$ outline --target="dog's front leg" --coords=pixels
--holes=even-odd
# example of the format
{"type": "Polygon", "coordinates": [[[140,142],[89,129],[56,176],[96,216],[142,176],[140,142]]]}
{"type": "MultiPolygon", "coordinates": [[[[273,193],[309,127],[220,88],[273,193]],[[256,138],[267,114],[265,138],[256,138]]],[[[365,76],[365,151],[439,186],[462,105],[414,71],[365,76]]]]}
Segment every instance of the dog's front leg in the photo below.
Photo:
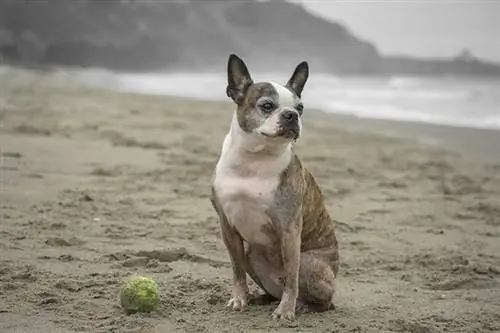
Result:
{"type": "Polygon", "coordinates": [[[242,310],[246,307],[247,303],[248,287],[244,262],[245,259],[243,241],[238,232],[231,226],[229,224],[226,218],[222,215],[221,220],[221,232],[224,243],[229,253],[232,265],[233,277],[232,296],[226,306],[236,310],[242,310]]]}
{"type": "Polygon", "coordinates": [[[295,320],[295,311],[298,294],[301,239],[302,217],[296,217],[296,220],[282,228],[280,239],[285,281],[281,300],[277,308],[273,313],[272,317],[275,319],[280,319],[295,320]]]}

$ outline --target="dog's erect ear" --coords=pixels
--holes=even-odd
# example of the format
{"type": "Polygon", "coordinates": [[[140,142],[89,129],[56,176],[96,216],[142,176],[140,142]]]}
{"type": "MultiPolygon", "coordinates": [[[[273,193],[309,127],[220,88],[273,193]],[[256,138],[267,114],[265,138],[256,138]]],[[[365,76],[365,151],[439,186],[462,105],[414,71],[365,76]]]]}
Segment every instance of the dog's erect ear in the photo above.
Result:
{"type": "Polygon", "coordinates": [[[309,67],[307,62],[305,61],[304,61],[297,65],[297,66],[294,71],[294,72],[289,80],[286,85],[287,89],[288,88],[297,94],[297,96],[301,97],[301,94],[309,75],[309,67]]]}
{"type": "Polygon", "coordinates": [[[234,54],[230,54],[227,67],[228,83],[226,91],[227,95],[238,105],[242,103],[245,96],[246,92],[253,81],[244,62],[239,57],[234,54]]]}

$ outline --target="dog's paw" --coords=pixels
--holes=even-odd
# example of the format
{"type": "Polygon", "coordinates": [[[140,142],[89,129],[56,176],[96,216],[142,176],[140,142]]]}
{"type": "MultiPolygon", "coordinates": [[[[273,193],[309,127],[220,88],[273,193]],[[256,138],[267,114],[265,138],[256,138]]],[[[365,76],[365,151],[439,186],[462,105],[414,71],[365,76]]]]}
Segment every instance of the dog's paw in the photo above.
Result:
{"type": "Polygon", "coordinates": [[[272,317],[274,320],[278,320],[282,319],[283,320],[294,321],[295,319],[295,305],[294,305],[289,302],[281,302],[275,311],[273,312],[272,317]]]}
{"type": "Polygon", "coordinates": [[[243,293],[244,294],[238,294],[233,296],[228,302],[226,306],[234,310],[241,311],[245,309],[247,305],[247,295],[243,293]]]}

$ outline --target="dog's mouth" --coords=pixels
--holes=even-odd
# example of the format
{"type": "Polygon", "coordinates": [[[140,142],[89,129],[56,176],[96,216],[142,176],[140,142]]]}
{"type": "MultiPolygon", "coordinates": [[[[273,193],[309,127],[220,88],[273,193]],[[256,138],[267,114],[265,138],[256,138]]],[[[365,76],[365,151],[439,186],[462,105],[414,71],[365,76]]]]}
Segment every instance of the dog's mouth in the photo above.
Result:
{"type": "Polygon", "coordinates": [[[271,138],[275,138],[281,136],[277,134],[279,133],[271,134],[264,132],[260,132],[260,134],[266,137],[271,138]]]}
{"type": "Polygon", "coordinates": [[[298,128],[291,128],[290,130],[289,128],[290,137],[291,139],[296,140],[299,138],[300,134],[300,129],[298,128]]]}
{"type": "Polygon", "coordinates": [[[283,138],[292,140],[296,140],[300,137],[300,132],[299,128],[298,128],[292,127],[294,128],[282,128],[276,132],[271,134],[269,133],[264,132],[260,132],[260,134],[266,137],[275,139],[278,138],[283,138]]]}

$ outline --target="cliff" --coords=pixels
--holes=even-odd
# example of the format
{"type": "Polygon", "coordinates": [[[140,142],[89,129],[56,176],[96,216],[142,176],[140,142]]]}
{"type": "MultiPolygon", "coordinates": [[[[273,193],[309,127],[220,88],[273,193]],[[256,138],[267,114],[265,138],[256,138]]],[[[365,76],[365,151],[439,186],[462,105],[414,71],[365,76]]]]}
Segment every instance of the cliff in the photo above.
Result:
{"type": "Polygon", "coordinates": [[[35,63],[92,67],[103,67],[115,70],[142,71],[159,70],[220,70],[224,65],[229,53],[237,53],[251,63],[253,68],[264,70],[287,70],[305,58],[314,64],[315,70],[331,72],[341,75],[420,74],[500,75],[500,67],[475,60],[446,60],[429,63],[423,60],[381,58],[374,44],[359,39],[342,26],[312,15],[301,6],[280,0],[264,2],[249,1],[190,1],[174,2],[119,0],[94,1],[36,0],[27,1],[3,0],[0,4],[0,54],[4,59],[24,63],[35,63]]]}

